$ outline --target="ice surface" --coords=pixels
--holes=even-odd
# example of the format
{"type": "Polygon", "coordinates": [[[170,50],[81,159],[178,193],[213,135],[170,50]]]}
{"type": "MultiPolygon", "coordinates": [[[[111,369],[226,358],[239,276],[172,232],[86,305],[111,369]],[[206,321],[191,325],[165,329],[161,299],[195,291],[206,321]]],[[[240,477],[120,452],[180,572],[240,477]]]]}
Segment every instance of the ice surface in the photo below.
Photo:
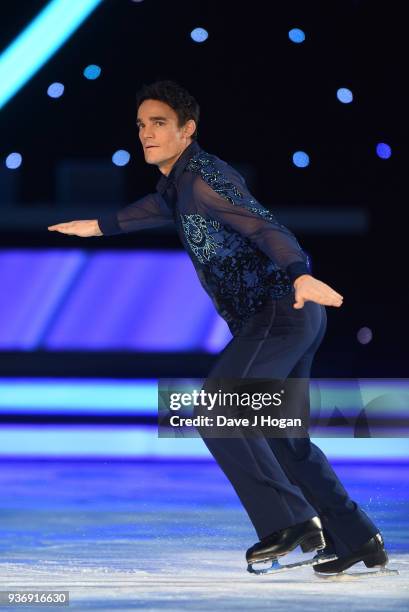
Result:
{"type": "MultiPolygon", "coordinates": [[[[273,575],[252,575],[246,571],[245,550],[257,540],[254,530],[225,477],[213,463],[3,463],[0,472],[1,500],[0,589],[69,590],[71,602],[67,610],[209,610],[287,610],[297,612],[311,607],[330,612],[409,610],[408,480],[409,466],[342,468],[336,469],[350,492],[382,529],[390,554],[390,566],[400,570],[399,576],[322,579],[309,566],[273,575]]],[[[285,557],[286,562],[294,562],[307,556],[297,551],[285,557]]],[[[24,610],[40,609],[24,605],[24,610]]],[[[361,563],[356,569],[367,571],[361,563]]]]}

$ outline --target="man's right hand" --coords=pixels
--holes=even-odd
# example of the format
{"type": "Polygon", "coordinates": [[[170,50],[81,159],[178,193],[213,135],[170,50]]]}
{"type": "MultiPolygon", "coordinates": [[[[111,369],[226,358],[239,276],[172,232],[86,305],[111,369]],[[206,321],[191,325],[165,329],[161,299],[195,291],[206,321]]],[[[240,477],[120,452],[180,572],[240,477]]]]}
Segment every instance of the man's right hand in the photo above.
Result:
{"type": "Polygon", "coordinates": [[[91,220],[79,220],[61,223],[50,226],[48,226],[48,231],[57,231],[61,233],[83,237],[102,236],[103,234],[100,229],[96,218],[91,220]]]}
{"type": "Polygon", "coordinates": [[[343,304],[343,296],[330,287],[330,286],[309,274],[303,274],[296,278],[293,284],[295,289],[295,302],[292,308],[299,309],[303,308],[306,301],[312,301],[324,305],[339,307],[343,304]]]}

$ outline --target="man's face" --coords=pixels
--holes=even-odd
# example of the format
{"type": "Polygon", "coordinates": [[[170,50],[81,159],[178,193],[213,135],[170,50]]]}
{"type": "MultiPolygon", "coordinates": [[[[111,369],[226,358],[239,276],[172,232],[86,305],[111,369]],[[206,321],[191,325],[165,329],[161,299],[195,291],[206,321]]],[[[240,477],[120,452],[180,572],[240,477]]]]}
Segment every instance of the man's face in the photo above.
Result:
{"type": "Polygon", "coordinates": [[[191,119],[182,127],[178,127],[178,118],[176,112],[167,104],[157,100],[149,99],[142,102],[138,109],[137,118],[137,124],[139,131],[139,136],[143,149],[146,163],[158,165],[164,172],[169,170],[173,164],[183,151],[191,142],[191,135],[195,129],[195,122],[191,119]]]}

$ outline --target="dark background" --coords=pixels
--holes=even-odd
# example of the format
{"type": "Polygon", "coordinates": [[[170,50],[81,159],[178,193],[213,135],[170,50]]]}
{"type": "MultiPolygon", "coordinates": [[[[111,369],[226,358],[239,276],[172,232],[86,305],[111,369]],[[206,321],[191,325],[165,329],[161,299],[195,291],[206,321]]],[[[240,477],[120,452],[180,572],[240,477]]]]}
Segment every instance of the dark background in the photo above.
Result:
{"type": "MultiPolygon", "coordinates": [[[[295,234],[312,258],[314,275],[344,295],[343,308],[328,308],[328,331],[314,363],[313,376],[407,376],[408,313],[406,196],[407,126],[406,63],[407,49],[403,3],[362,1],[239,2],[217,1],[105,0],[51,59],[0,111],[1,156],[17,150],[23,154],[23,164],[15,173],[14,201],[4,201],[0,224],[2,246],[108,248],[182,248],[175,232],[144,232],[88,241],[47,231],[47,225],[76,218],[93,218],[103,209],[115,209],[153,190],[159,176],[157,167],[145,165],[136,130],[135,93],[142,84],[160,78],[173,78],[188,88],[200,103],[199,143],[204,149],[242,169],[256,198],[273,211],[297,211],[299,222],[295,234]],[[118,182],[117,198],[102,202],[103,185],[89,186],[90,201],[73,202],[71,207],[62,201],[58,170],[68,160],[91,161],[111,167],[103,180],[118,182]],[[324,215],[333,210],[364,210],[368,219],[367,231],[310,230],[305,222],[314,207],[324,215]],[[110,158],[117,148],[132,152],[129,165],[115,169],[110,158]],[[295,150],[304,150],[311,156],[308,168],[296,168],[291,161],[295,150]],[[102,66],[102,74],[95,82],[83,78],[83,70],[90,62],[102,66]],[[47,87],[56,80],[65,84],[65,94],[57,100],[46,96],[47,87]],[[294,45],[288,38],[288,31],[296,26],[306,32],[306,42],[294,45]],[[349,87],[355,96],[351,104],[341,104],[335,94],[339,87],[349,87]],[[373,340],[365,346],[357,342],[356,332],[365,325],[373,331],[373,340]],[[197,26],[209,31],[209,38],[199,45],[191,40],[190,31],[197,26]],[[381,160],[374,150],[379,141],[392,146],[392,158],[381,160]]],[[[52,375],[62,371],[77,375],[204,375],[215,356],[200,355],[194,361],[179,353],[177,365],[172,355],[92,355],[53,355],[38,351],[33,354],[3,352],[0,356],[2,373],[52,375]]],[[[34,0],[0,3],[0,45],[3,50],[47,2],[34,0]]]]}

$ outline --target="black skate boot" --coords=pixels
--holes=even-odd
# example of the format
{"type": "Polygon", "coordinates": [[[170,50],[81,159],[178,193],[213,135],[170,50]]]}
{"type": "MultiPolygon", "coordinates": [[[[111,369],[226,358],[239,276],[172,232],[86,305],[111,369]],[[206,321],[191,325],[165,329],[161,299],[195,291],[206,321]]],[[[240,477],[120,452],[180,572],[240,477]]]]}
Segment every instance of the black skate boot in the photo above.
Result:
{"type": "MultiPolygon", "coordinates": [[[[278,565],[277,558],[285,555],[300,545],[303,552],[309,552],[325,548],[325,539],[323,534],[321,522],[318,515],[306,521],[273,533],[267,536],[247,550],[246,554],[246,558],[248,565],[248,571],[254,573],[269,573],[274,570],[279,570],[302,566],[323,561],[323,558],[310,560],[285,566],[278,565]],[[265,570],[253,570],[252,564],[267,561],[273,561],[272,567],[265,570]]],[[[328,559],[335,559],[336,555],[330,555],[328,559]]]]}
{"type": "MultiPolygon", "coordinates": [[[[388,562],[388,556],[384,546],[384,542],[381,534],[377,533],[361,547],[347,555],[340,556],[336,560],[317,564],[313,566],[315,572],[319,574],[338,574],[343,572],[355,564],[362,561],[367,568],[382,568],[382,571],[360,573],[363,575],[399,573],[395,570],[385,570],[385,567],[388,562]]],[[[319,558],[321,555],[326,553],[325,549],[317,554],[315,558],[319,558]]],[[[352,575],[359,575],[358,573],[352,575]]]]}

